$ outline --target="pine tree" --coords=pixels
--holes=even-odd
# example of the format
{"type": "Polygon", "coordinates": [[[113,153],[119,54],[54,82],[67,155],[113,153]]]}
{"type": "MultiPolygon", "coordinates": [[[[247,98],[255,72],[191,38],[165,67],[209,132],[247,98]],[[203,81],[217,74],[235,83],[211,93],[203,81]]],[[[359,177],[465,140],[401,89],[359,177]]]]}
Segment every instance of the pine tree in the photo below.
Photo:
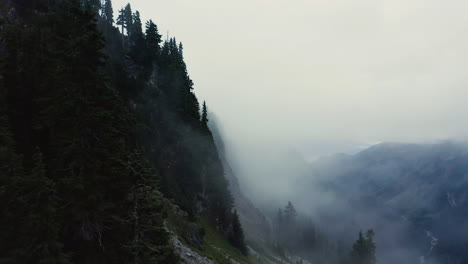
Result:
{"type": "MultiPolygon", "coordinates": [[[[69,256],[63,252],[63,244],[59,241],[60,221],[57,211],[59,202],[56,191],[55,183],[47,177],[45,164],[43,160],[43,155],[39,150],[32,156],[34,165],[30,172],[25,172],[20,155],[16,154],[14,139],[10,129],[6,107],[6,90],[2,79],[0,79],[0,208],[0,251],[0,263],[69,263],[69,256]]],[[[0,75],[3,76],[4,69],[3,66],[0,70],[0,75]]]]}
{"type": "Polygon", "coordinates": [[[107,22],[109,25],[113,25],[114,22],[113,11],[112,1],[110,0],[105,0],[104,7],[104,11],[103,9],[102,16],[103,20],[107,22]]]}
{"type": "Polygon", "coordinates": [[[237,211],[235,210],[232,214],[232,218],[231,222],[232,224],[232,228],[229,237],[229,239],[232,245],[237,248],[245,255],[247,255],[248,251],[246,245],[245,246],[244,235],[243,230],[241,225],[237,211]]]}
{"type": "Polygon", "coordinates": [[[132,213],[128,221],[132,223],[132,228],[133,238],[129,246],[133,255],[133,263],[177,263],[177,258],[171,245],[166,242],[170,239],[168,231],[164,228],[163,215],[162,216],[163,209],[162,196],[158,189],[158,178],[154,170],[149,163],[139,151],[135,151],[129,155],[128,164],[128,168],[137,180],[132,189],[130,197],[132,203],[131,208],[132,213]]]}
{"type": "Polygon", "coordinates": [[[125,26],[127,31],[127,35],[130,37],[132,33],[133,29],[133,15],[131,5],[128,3],[125,7],[123,11],[123,14],[125,26]]]}
{"type": "Polygon", "coordinates": [[[208,130],[208,115],[206,103],[204,100],[203,107],[201,121],[201,125],[203,129],[208,130]]]}
{"type": "Polygon", "coordinates": [[[296,209],[295,208],[290,201],[289,201],[287,205],[284,210],[284,219],[285,223],[289,226],[292,226],[295,222],[297,215],[296,209]]]}
{"type": "Polygon", "coordinates": [[[364,261],[367,255],[367,244],[362,233],[362,231],[360,231],[358,235],[358,238],[354,244],[353,243],[351,254],[350,252],[352,263],[357,264],[365,264],[364,261]]]}
{"type": "Polygon", "coordinates": [[[65,219],[59,218],[59,200],[56,184],[52,179],[48,178],[43,155],[38,149],[33,157],[35,164],[29,176],[25,177],[22,181],[18,183],[22,188],[21,192],[16,195],[22,199],[16,206],[23,209],[24,218],[23,218],[17,235],[20,241],[28,241],[28,245],[18,248],[17,255],[21,260],[22,263],[70,263],[70,256],[64,252],[64,246],[60,240],[60,236],[62,223],[65,219]]]}
{"type": "Polygon", "coordinates": [[[142,26],[142,24],[141,19],[139,11],[136,11],[132,16],[132,21],[133,21],[132,25],[131,34],[134,35],[140,35],[137,37],[143,37],[142,26]]]}
{"type": "Polygon", "coordinates": [[[356,264],[375,264],[376,262],[375,249],[375,245],[373,241],[374,232],[370,229],[366,234],[366,238],[364,238],[363,234],[360,230],[357,241],[353,245],[352,250],[350,254],[351,259],[351,263],[356,264]]]}
{"type": "Polygon", "coordinates": [[[127,24],[126,23],[125,11],[124,9],[120,9],[118,15],[116,24],[121,27],[121,34],[124,35],[124,29],[125,29],[127,24]]]}
{"type": "MultiPolygon", "coordinates": [[[[184,59],[184,47],[173,38],[160,47],[161,38],[155,24],[150,22],[143,37],[139,12],[132,13],[130,5],[121,10],[117,22],[122,31],[122,35],[113,26],[112,4],[110,0],[104,2],[99,24],[109,42],[105,46],[101,35],[96,28],[96,13],[100,10],[95,0],[48,1],[47,15],[28,9],[31,19],[22,21],[35,21],[0,32],[7,43],[8,65],[0,73],[6,81],[0,84],[0,128],[0,214],[0,262],[21,263],[130,263],[175,263],[168,235],[163,226],[163,211],[158,176],[165,194],[195,216],[199,199],[208,206],[202,210],[213,220],[218,219],[219,231],[228,237],[230,229],[237,244],[244,240],[238,216],[232,216],[233,201],[224,174],[224,170],[212,138],[200,135],[201,121],[199,105],[184,59]],[[107,82],[104,64],[113,84],[120,90],[120,94],[107,82]],[[136,154],[136,145],[145,146],[143,152],[136,154]],[[106,63],[102,52],[104,48],[111,61],[106,63]],[[198,195],[204,188],[206,192],[202,199],[198,195]],[[134,119],[133,114],[137,115],[139,123],[134,119]],[[130,74],[135,68],[137,75],[130,74]],[[8,38],[2,35],[8,31],[8,38]],[[28,219],[21,222],[14,219],[28,219]]],[[[209,132],[207,111],[205,103],[205,130],[209,132]]]]}
{"type": "Polygon", "coordinates": [[[371,229],[366,232],[366,241],[368,253],[368,262],[366,262],[370,264],[374,264],[377,262],[376,259],[376,248],[375,244],[373,240],[374,235],[374,231],[371,229]]]}
{"type": "Polygon", "coordinates": [[[155,59],[159,57],[160,52],[161,48],[160,49],[160,44],[162,41],[161,36],[158,31],[157,25],[151,20],[150,20],[146,22],[146,41],[147,53],[153,63],[155,59]]]}
{"type": "Polygon", "coordinates": [[[82,0],[82,4],[84,8],[86,8],[90,7],[93,12],[98,16],[101,9],[101,1],[99,0],[82,0]]]}
{"type": "Polygon", "coordinates": [[[132,17],[133,22],[129,28],[130,51],[130,55],[135,63],[141,66],[145,66],[145,62],[147,59],[148,54],[145,54],[145,42],[144,35],[142,29],[142,24],[140,14],[137,10],[132,17]]]}
{"type": "Polygon", "coordinates": [[[39,120],[41,133],[50,135],[49,139],[51,143],[47,152],[52,167],[50,173],[52,178],[57,179],[58,195],[67,202],[63,217],[67,220],[62,230],[65,236],[64,243],[66,249],[73,249],[75,262],[104,262],[124,258],[128,253],[118,245],[126,241],[125,233],[119,234],[113,233],[113,229],[120,229],[122,224],[117,221],[124,213],[121,208],[125,201],[134,179],[130,177],[125,165],[127,153],[126,136],[131,130],[131,120],[116,92],[105,82],[106,78],[101,71],[104,64],[104,57],[102,53],[104,42],[96,26],[94,15],[90,9],[82,10],[75,0],[61,2],[57,9],[55,36],[50,45],[55,47],[53,55],[58,66],[53,68],[52,75],[47,92],[38,99],[40,110],[39,120]],[[105,246],[107,251],[101,251],[105,246]],[[62,52],[70,50],[75,52],[62,52]]]}
{"type": "Polygon", "coordinates": [[[293,249],[296,245],[294,244],[298,237],[297,234],[297,225],[296,220],[297,214],[296,210],[289,200],[287,205],[282,212],[282,219],[281,223],[279,227],[278,238],[279,243],[284,247],[288,249],[293,249]]]}
{"type": "Polygon", "coordinates": [[[55,183],[46,176],[46,169],[43,160],[42,153],[38,152],[34,155],[35,165],[30,174],[19,173],[8,179],[8,182],[2,183],[1,187],[0,195],[5,203],[1,206],[2,217],[0,221],[0,248],[2,255],[0,258],[0,262],[15,263],[70,263],[70,256],[64,252],[63,245],[60,241],[61,223],[64,219],[59,218],[58,211],[59,201],[56,190],[55,183]]]}

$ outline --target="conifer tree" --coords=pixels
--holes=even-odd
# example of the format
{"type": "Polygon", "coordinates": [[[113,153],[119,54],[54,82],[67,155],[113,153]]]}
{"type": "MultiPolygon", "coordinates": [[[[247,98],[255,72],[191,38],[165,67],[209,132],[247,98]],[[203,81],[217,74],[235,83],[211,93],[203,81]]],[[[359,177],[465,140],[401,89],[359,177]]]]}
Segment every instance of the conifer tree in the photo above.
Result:
{"type": "Polygon", "coordinates": [[[109,25],[113,25],[114,21],[113,12],[112,0],[105,0],[104,7],[102,14],[102,16],[103,20],[107,22],[109,25]]]}
{"type": "Polygon", "coordinates": [[[104,64],[102,50],[104,45],[101,35],[97,30],[94,15],[90,9],[82,10],[74,0],[61,2],[57,10],[56,35],[51,44],[58,48],[55,55],[58,66],[54,68],[52,81],[48,91],[52,96],[45,96],[39,99],[41,131],[52,136],[48,153],[53,169],[49,174],[57,180],[59,196],[67,202],[64,216],[67,220],[62,231],[66,237],[64,243],[66,249],[73,249],[75,262],[115,262],[120,258],[127,259],[126,249],[121,247],[128,238],[125,232],[115,232],[112,230],[122,230],[125,224],[116,220],[126,216],[122,208],[126,203],[129,190],[135,180],[126,168],[127,151],[126,136],[131,130],[131,120],[115,91],[105,82],[106,78],[101,71],[104,64]],[[61,53],[65,50],[73,50],[73,53],[61,53]]]}
{"type": "Polygon", "coordinates": [[[358,238],[353,245],[352,250],[350,254],[351,259],[351,263],[356,264],[375,264],[376,262],[375,249],[375,245],[373,241],[374,232],[372,230],[368,230],[365,238],[361,230],[359,233],[358,238]]]}
{"type": "Polygon", "coordinates": [[[286,223],[286,224],[290,226],[293,225],[297,216],[297,213],[295,208],[290,201],[289,201],[287,205],[284,210],[284,220],[286,223]]]}
{"type": "Polygon", "coordinates": [[[203,129],[207,130],[208,128],[208,115],[206,103],[204,100],[203,106],[201,120],[201,125],[203,129]]]}
{"type": "Polygon", "coordinates": [[[229,239],[232,245],[237,248],[245,255],[247,254],[247,248],[245,244],[243,231],[239,218],[237,211],[235,210],[232,214],[232,221],[231,219],[232,224],[232,228],[229,239]]]}
{"type": "Polygon", "coordinates": [[[145,54],[145,42],[144,35],[142,29],[142,24],[140,14],[137,10],[133,15],[132,19],[133,23],[129,29],[130,51],[130,55],[135,63],[141,66],[145,66],[148,54],[145,54]]]}
{"type": "Polygon", "coordinates": [[[82,0],[82,4],[84,8],[90,7],[93,12],[98,16],[101,9],[101,1],[99,0],[82,0]]]}
{"type": "Polygon", "coordinates": [[[133,20],[132,27],[132,33],[134,34],[138,34],[143,35],[142,30],[142,23],[139,11],[136,11],[132,16],[132,22],[133,20]]]}
{"type": "Polygon", "coordinates": [[[163,206],[161,197],[161,193],[157,190],[158,186],[158,178],[154,170],[149,163],[139,151],[135,151],[129,155],[128,164],[128,169],[137,180],[133,188],[130,196],[132,205],[130,217],[128,221],[132,223],[133,239],[129,246],[133,255],[133,259],[134,263],[176,263],[177,259],[171,247],[167,242],[170,239],[169,234],[164,227],[163,216],[162,217],[163,206]]]}
{"type": "Polygon", "coordinates": [[[130,4],[128,3],[125,7],[123,11],[123,17],[125,26],[127,31],[127,35],[130,37],[132,33],[133,29],[133,14],[132,9],[130,4]]]}
{"type": "Polygon", "coordinates": [[[121,27],[121,34],[124,35],[124,29],[125,29],[127,24],[126,23],[125,11],[123,8],[119,10],[119,14],[118,15],[116,24],[121,27]]]}
{"type": "Polygon", "coordinates": [[[158,31],[157,25],[151,20],[150,20],[146,22],[146,39],[147,53],[150,58],[152,63],[159,55],[160,51],[160,44],[162,41],[161,36],[158,31]]]}
{"type": "Polygon", "coordinates": [[[10,202],[16,208],[5,206],[0,209],[5,216],[0,221],[0,245],[1,259],[26,264],[33,258],[50,263],[175,263],[168,235],[164,229],[161,197],[158,182],[165,194],[193,215],[197,213],[197,202],[207,205],[202,209],[217,225],[221,233],[232,238],[239,245],[243,239],[242,229],[237,217],[232,214],[233,203],[224,174],[224,170],[212,138],[206,135],[209,130],[206,103],[204,109],[204,118],[200,116],[199,103],[193,91],[194,85],[185,66],[183,45],[172,38],[160,48],[161,39],[156,24],[150,21],[143,36],[139,12],[132,13],[130,5],[121,10],[117,20],[122,32],[113,27],[112,2],[108,0],[104,1],[100,23],[108,42],[106,47],[96,27],[96,9],[91,3],[96,0],[63,0],[50,2],[50,12],[45,16],[32,12],[34,24],[21,25],[11,31],[7,40],[9,68],[0,74],[5,77],[8,94],[5,110],[0,109],[0,143],[11,142],[0,145],[0,169],[6,173],[0,176],[0,198],[19,197],[18,199],[0,199],[0,205],[10,202]],[[32,220],[25,224],[15,223],[23,232],[15,238],[16,233],[7,230],[18,217],[32,220]],[[110,86],[104,73],[105,58],[102,53],[104,46],[106,54],[112,59],[105,67],[120,95],[110,86]],[[11,124],[11,132],[4,132],[1,119],[11,124]],[[19,189],[11,188],[19,182],[28,183],[19,189]],[[144,152],[135,151],[137,145],[144,145],[144,152]],[[204,123],[204,137],[200,136],[202,119],[204,123]],[[16,241],[32,241],[18,247],[16,241]],[[205,189],[203,197],[198,196],[205,189]]]}
{"type": "Polygon", "coordinates": [[[365,264],[364,261],[367,255],[367,244],[363,235],[362,231],[360,231],[358,235],[358,238],[352,247],[351,256],[352,263],[357,264],[365,264]]]}
{"type": "Polygon", "coordinates": [[[48,178],[43,155],[38,149],[33,157],[35,164],[30,174],[16,184],[21,185],[21,190],[16,197],[22,197],[17,205],[17,209],[22,208],[24,216],[17,230],[18,240],[23,242],[27,241],[29,244],[18,247],[17,256],[21,259],[20,263],[71,263],[69,254],[64,253],[64,246],[60,239],[62,222],[67,220],[58,217],[60,202],[58,195],[56,184],[52,179],[48,178]]]}
{"type": "Polygon", "coordinates": [[[374,264],[377,262],[376,259],[376,246],[373,240],[374,235],[375,235],[373,230],[371,229],[366,232],[366,241],[368,252],[368,262],[366,262],[370,264],[374,264]]]}

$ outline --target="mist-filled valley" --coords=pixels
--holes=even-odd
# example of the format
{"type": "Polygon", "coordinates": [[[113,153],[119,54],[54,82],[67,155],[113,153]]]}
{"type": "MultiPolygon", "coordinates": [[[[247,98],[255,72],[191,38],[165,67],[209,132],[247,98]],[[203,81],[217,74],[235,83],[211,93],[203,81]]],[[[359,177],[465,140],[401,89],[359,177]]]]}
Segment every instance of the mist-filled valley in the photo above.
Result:
{"type": "Polygon", "coordinates": [[[468,4],[462,2],[383,0],[331,1],[241,0],[233,2],[176,0],[172,1],[114,0],[0,0],[0,263],[17,264],[41,263],[54,264],[86,263],[239,264],[468,264],[468,126],[466,121],[468,41],[468,4]]]}
{"type": "MultiPolygon", "coordinates": [[[[288,165],[280,163],[270,163],[269,172],[277,178],[281,174],[291,181],[288,185],[266,184],[257,188],[262,193],[259,205],[269,217],[272,226],[276,226],[278,205],[281,200],[284,205],[290,200],[300,216],[310,222],[316,232],[322,232],[330,242],[328,256],[336,255],[354,242],[356,233],[363,230],[372,229],[376,232],[375,240],[378,251],[377,256],[379,263],[463,263],[466,258],[467,229],[466,222],[466,176],[468,172],[467,161],[468,148],[464,142],[439,142],[424,144],[392,143],[382,143],[368,148],[355,154],[337,154],[321,158],[309,163],[295,153],[288,157],[300,159],[288,165]],[[276,170],[276,166],[289,168],[287,172],[280,169],[276,170]],[[266,188],[270,189],[268,193],[262,192],[266,188]]],[[[257,195],[255,186],[250,186],[252,200],[256,200],[257,195]]],[[[301,253],[308,255],[311,250],[306,250],[301,253]]],[[[256,156],[249,156],[255,163],[256,156]]],[[[305,232],[299,227],[298,232],[305,232]]]]}

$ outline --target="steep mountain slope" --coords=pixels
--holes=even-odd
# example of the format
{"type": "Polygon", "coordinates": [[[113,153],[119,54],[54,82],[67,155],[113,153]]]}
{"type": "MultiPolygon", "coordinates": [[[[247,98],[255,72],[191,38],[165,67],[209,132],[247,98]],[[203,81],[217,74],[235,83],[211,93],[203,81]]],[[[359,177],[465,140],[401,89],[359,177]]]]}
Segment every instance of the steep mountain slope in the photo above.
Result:
{"type": "MultiPolygon", "coordinates": [[[[299,251],[286,251],[280,243],[276,232],[278,231],[272,218],[257,207],[258,205],[253,202],[249,197],[247,197],[241,188],[239,180],[230,164],[226,147],[223,137],[224,133],[222,129],[220,120],[213,114],[211,114],[210,127],[225,170],[225,176],[229,183],[229,187],[234,199],[234,206],[241,220],[249,252],[250,258],[256,263],[276,264],[280,263],[297,264],[295,263],[307,264],[311,263],[302,256],[298,256],[299,251]]],[[[300,235],[294,238],[296,243],[302,243],[300,235]]],[[[314,250],[313,245],[307,245],[307,250],[310,251],[314,250]]],[[[270,206],[276,207],[276,204],[271,204],[270,206]]],[[[297,225],[303,224],[298,221],[297,225]]]]}
{"type": "Polygon", "coordinates": [[[220,154],[220,158],[223,164],[225,171],[225,176],[229,183],[229,188],[234,199],[234,205],[238,212],[244,227],[247,232],[249,238],[258,238],[266,240],[270,238],[270,223],[265,216],[242,191],[239,184],[239,181],[227,158],[226,146],[223,137],[223,132],[220,126],[220,120],[213,114],[211,114],[211,120],[210,127],[217,147],[220,154]]]}
{"type": "MultiPolygon", "coordinates": [[[[119,11],[118,20],[114,21],[112,1],[80,0],[13,0],[0,2],[0,142],[0,214],[0,262],[19,263],[178,263],[166,225],[166,215],[171,214],[168,205],[176,205],[184,211],[184,222],[190,229],[180,235],[197,237],[184,242],[201,249],[204,243],[201,226],[240,259],[247,258],[242,229],[232,204],[232,198],[221,161],[209,128],[206,102],[201,109],[185,64],[182,44],[171,38],[163,42],[154,21],[147,21],[144,28],[138,11],[133,12],[129,4],[119,11]]],[[[226,258],[222,257],[219,263],[226,263],[226,258]]]]}

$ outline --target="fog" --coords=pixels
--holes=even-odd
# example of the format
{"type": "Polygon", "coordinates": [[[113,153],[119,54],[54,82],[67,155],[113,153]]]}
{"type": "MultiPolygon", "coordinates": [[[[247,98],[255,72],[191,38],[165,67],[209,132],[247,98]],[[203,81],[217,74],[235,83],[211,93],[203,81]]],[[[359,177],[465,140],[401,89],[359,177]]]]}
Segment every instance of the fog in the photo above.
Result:
{"type": "MultiPolygon", "coordinates": [[[[364,146],[386,141],[427,141],[463,137],[468,134],[467,114],[464,107],[468,99],[468,76],[465,71],[468,67],[468,15],[467,1],[401,0],[361,0],[351,1],[340,0],[322,1],[250,0],[228,1],[205,0],[195,1],[188,0],[154,1],[131,0],[132,8],[140,10],[144,20],[151,18],[158,24],[161,33],[166,36],[175,36],[186,45],[184,52],[197,95],[203,100],[207,100],[209,108],[219,116],[227,133],[227,140],[242,150],[242,146],[255,146],[272,151],[287,148],[303,152],[307,160],[338,152],[355,152],[364,146]]],[[[117,0],[114,4],[116,11],[125,1],[117,0]]]]}
{"type": "MultiPolygon", "coordinates": [[[[353,154],[379,142],[431,142],[448,139],[465,140],[468,133],[468,113],[465,106],[468,101],[468,33],[468,1],[415,0],[411,1],[397,0],[244,0],[230,1],[208,0],[182,0],[160,1],[131,0],[132,8],[140,10],[144,20],[151,18],[158,24],[160,32],[165,36],[174,36],[184,43],[184,55],[199,98],[206,101],[211,112],[215,112],[222,128],[230,159],[244,189],[260,206],[282,203],[295,195],[298,182],[309,168],[307,164],[322,156],[338,153],[353,154]]],[[[334,198],[319,190],[314,190],[315,202],[334,198]]],[[[126,1],[113,1],[116,10],[126,1]]]]}
{"type": "MultiPolygon", "coordinates": [[[[323,155],[340,149],[338,142],[346,151],[350,142],[358,145],[384,141],[406,141],[454,138],[468,134],[468,122],[459,122],[466,119],[463,109],[468,97],[466,69],[468,65],[468,22],[466,1],[402,0],[362,0],[352,1],[338,0],[324,1],[250,0],[228,1],[204,0],[194,2],[190,0],[156,1],[132,0],[133,7],[141,11],[143,18],[153,18],[164,35],[175,36],[185,44],[185,55],[191,75],[195,82],[196,92],[223,121],[232,142],[243,143],[260,139],[267,142],[279,142],[293,146],[307,144],[311,155],[323,155]],[[334,146],[330,151],[324,146],[334,146]]],[[[115,9],[122,4],[116,1],[115,9]]]]}

